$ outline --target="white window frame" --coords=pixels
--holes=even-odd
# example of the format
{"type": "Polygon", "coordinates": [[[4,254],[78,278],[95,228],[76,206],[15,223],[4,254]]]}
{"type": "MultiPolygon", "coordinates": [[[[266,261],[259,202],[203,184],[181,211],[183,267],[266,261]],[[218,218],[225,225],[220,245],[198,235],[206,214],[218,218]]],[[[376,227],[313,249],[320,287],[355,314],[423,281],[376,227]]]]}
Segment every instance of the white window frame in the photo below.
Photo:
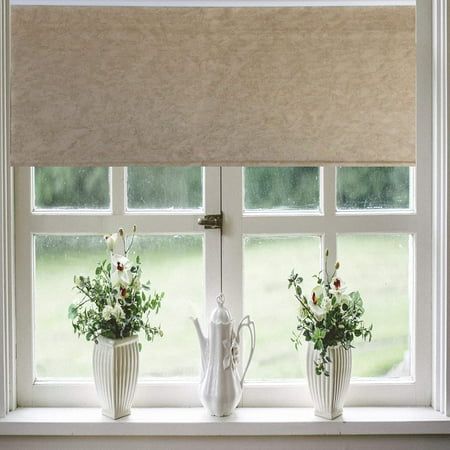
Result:
{"type": "MultiPolygon", "coordinates": [[[[174,234],[191,234],[203,235],[205,304],[205,314],[211,310],[212,301],[220,290],[220,272],[221,268],[219,231],[207,232],[197,224],[197,220],[205,214],[216,214],[220,212],[220,168],[210,167],[203,169],[203,207],[197,210],[127,210],[126,199],[126,168],[115,167],[110,169],[111,207],[103,210],[36,209],[33,203],[33,168],[19,168],[15,169],[16,233],[17,238],[16,247],[16,291],[17,329],[22,331],[17,334],[17,401],[20,406],[95,406],[95,390],[92,381],[63,379],[37,379],[35,374],[34,351],[34,243],[33,236],[41,234],[70,235],[94,234],[103,235],[108,230],[113,230],[121,226],[129,230],[135,224],[141,234],[169,235],[174,234]]],[[[196,392],[197,382],[182,380],[140,379],[134,402],[136,406],[175,406],[192,405],[198,403],[196,392]]]]}
{"type": "MultiPolygon", "coordinates": [[[[450,293],[447,278],[450,251],[447,230],[449,203],[447,181],[450,168],[447,153],[447,105],[448,101],[447,82],[447,8],[445,0],[418,0],[417,8],[418,26],[418,54],[424,59],[417,73],[418,89],[418,147],[427,148],[429,152],[418,152],[418,166],[431,171],[431,154],[433,155],[433,175],[432,179],[433,197],[431,202],[431,182],[426,190],[429,203],[422,205],[430,210],[433,204],[433,223],[428,223],[433,231],[432,277],[428,277],[425,283],[432,281],[434,306],[433,317],[433,368],[431,372],[433,381],[433,393],[432,402],[435,409],[450,416],[450,397],[449,322],[450,316],[446,301],[450,293]],[[431,50],[431,20],[433,16],[433,54],[431,50]],[[433,153],[431,153],[431,144],[432,137],[431,122],[433,116],[433,153]],[[431,101],[431,87],[433,87],[433,105],[431,101]],[[431,80],[431,67],[435,69],[431,80]]],[[[1,269],[0,314],[0,417],[16,406],[14,395],[15,390],[14,299],[14,283],[11,269],[14,265],[12,214],[13,207],[12,194],[12,172],[9,168],[7,156],[9,128],[8,114],[9,102],[9,55],[8,51],[9,35],[9,0],[3,0],[0,12],[3,26],[0,53],[1,91],[1,124],[2,129],[0,169],[2,177],[1,182],[0,211],[1,224],[0,247],[1,269]]],[[[250,223],[249,219],[241,217],[227,225],[234,240],[228,245],[224,241],[223,263],[226,268],[230,250],[237,249],[237,235],[241,236],[244,221],[250,223]]],[[[229,298],[233,295],[232,283],[228,280],[233,274],[233,270],[224,270],[223,276],[224,290],[229,298]]],[[[273,392],[267,392],[265,387],[250,387],[267,398],[272,396],[273,392]]],[[[236,168],[224,169],[223,176],[236,179],[236,168]]],[[[224,199],[223,209],[232,208],[224,199]]],[[[423,244],[417,246],[418,258],[423,244]]],[[[251,395],[250,391],[244,394],[244,400],[251,395]]],[[[233,304],[234,313],[238,308],[233,304]]],[[[418,210],[420,201],[418,197],[418,210]]],[[[64,390],[64,385],[59,388],[64,390]]]]}
{"type": "MultiPolygon", "coordinates": [[[[280,236],[311,235],[321,237],[322,263],[325,249],[329,249],[332,262],[336,257],[336,237],[340,234],[410,234],[415,242],[410,252],[412,266],[410,270],[413,284],[417,280],[417,292],[410,292],[411,352],[411,377],[395,379],[373,378],[352,379],[350,390],[346,402],[350,406],[422,406],[431,404],[431,385],[429,381],[431,376],[431,305],[431,213],[429,191],[426,187],[430,182],[430,162],[420,165],[423,158],[418,157],[417,177],[411,176],[411,183],[418,179],[416,208],[403,213],[359,211],[335,211],[335,167],[326,167],[321,170],[322,174],[323,209],[314,214],[282,213],[278,212],[274,215],[242,212],[243,186],[243,172],[241,168],[223,168],[223,209],[226,227],[223,237],[223,290],[227,299],[232,299],[232,311],[234,316],[240,317],[246,313],[243,308],[243,237],[247,235],[256,236],[280,236]],[[421,261],[421,270],[416,269],[416,260],[421,261]]],[[[285,382],[277,381],[246,382],[243,398],[243,406],[311,406],[306,380],[285,382]]]]}
{"type": "MultiPolygon", "coordinates": [[[[122,224],[130,228],[133,222],[142,233],[204,233],[207,291],[206,310],[210,311],[215,297],[220,290],[220,235],[218,230],[202,231],[197,225],[197,220],[204,211],[127,210],[125,190],[127,169],[114,167],[110,172],[112,204],[108,210],[91,210],[35,209],[33,203],[33,169],[19,167],[16,171],[16,262],[16,287],[17,329],[23,331],[17,336],[18,402],[20,406],[95,406],[95,395],[91,395],[92,381],[37,379],[34,370],[34,267],[33,236],[41,234],[101,234],[122,224]]],[[[424,261],[430,257],[430,227],[426,226],[430,216],[415,214],[415,207],[408,211],[371,215],[368,211],[335,212],[335,168],[328,167],[320,169],[322,206],[316,212],[272,213],[243,212],[243,170],[239,168],[223,168],[222,196],[224,216],[223,249],[224,269],[230,276],[224,276],[223,288],[234,317],[243,317],[242,280],[242,234],[312,234],[321,237],[322,249],[329,248],[332,259],[336,253],[336,232],[411,233],[422,249],[419,253],[424,261]]],[[[348,401],[348,405],[427,405],[431,397],[431,388],[427,382],[431,375],[431,358],[429,350],[431,343],[431,298],[426,296],[417,312],[422,321],[415,321],[412,307],[411,322],[417,324],[410,334],[418,338],[411,343],[413,377],[402,379],[368,379],[353,381],[348,401]]],[[[310,406],[305,380],[301,381],[246,383],[242,403],[246,406],[310,406]],[[267,401],[269,391],[274,394],[267,401]]],[[[196,383],[185,381],[141,379],[135,401],[136,406],[197,406],[196,383]]],[[[209,168],[205,170],[204,194],[206,211],[220,211],[220,168],[209,168]]],[[[423,279],[419,294],[430,292],[429,272],[422,271],[423,279]]],[[[429,178],[421,177],[426,183],[429,178]]],[[[432,264],[425,264],[428,270],[432,264]]]]}

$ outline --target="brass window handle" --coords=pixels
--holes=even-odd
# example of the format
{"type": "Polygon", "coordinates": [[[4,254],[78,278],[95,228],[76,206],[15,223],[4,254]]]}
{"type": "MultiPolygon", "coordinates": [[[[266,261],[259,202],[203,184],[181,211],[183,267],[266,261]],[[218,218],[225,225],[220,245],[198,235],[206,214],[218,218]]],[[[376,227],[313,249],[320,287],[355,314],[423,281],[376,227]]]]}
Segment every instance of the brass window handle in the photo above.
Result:
{"type": "Polygon", "coordinates": [[[206,229],[222,229],[223,217],[223,213],[219,213],[221,214],[210,215],[206,215],[198,219],[197,223],[202,226],[206,229]]]}

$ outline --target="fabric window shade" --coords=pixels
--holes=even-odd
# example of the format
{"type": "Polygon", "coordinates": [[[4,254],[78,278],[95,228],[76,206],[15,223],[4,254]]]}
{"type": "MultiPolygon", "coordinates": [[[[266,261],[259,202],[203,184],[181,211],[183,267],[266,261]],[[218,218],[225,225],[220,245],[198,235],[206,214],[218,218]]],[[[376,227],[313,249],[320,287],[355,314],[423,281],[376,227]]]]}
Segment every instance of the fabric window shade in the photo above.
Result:
{"type": "Polygon", "coordinates": [[[317,165],[337,163],[343,165],[414,165],[416,152],[415,37],[415,7],[408,7],[184,8],[33,6],[13,6],[12,14],[11,164],[28,166],[169,165],[317,165]]]}

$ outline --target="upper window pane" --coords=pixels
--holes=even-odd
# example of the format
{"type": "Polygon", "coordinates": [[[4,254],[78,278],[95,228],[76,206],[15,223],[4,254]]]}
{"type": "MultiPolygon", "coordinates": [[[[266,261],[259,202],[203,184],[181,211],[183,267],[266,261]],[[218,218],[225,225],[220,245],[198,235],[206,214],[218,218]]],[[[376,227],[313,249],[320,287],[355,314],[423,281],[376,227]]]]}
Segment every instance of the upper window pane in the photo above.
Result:
{"type": "Polygon", "coordinates": [[[337,209],[343,210],[356,209],[406,209],[410,207],[410,171],[408,167],[340,167],[337,171],[337,209]]]}
{"type": "Polygon", "coordinates": [[[36,209],[108,209],[110,205],[109,169],[105,167],[77,168],[61,167],[36,167],[34,170],[34,203],[36,209]]]}
{"type": "Polygon", "coordinates": [[[244,210],[318,210],[320,199],[319,168],[315,167],[258,167],[256,168],[245,168],[244,176],[245,180],[245,191],[244,210]]]}
{"type": "Polygon", "coordinates": [[[203,205],[202,168],[198,167],[129,167],[127,180],[128,204],[129,209],[201,209],[203,205]]]}

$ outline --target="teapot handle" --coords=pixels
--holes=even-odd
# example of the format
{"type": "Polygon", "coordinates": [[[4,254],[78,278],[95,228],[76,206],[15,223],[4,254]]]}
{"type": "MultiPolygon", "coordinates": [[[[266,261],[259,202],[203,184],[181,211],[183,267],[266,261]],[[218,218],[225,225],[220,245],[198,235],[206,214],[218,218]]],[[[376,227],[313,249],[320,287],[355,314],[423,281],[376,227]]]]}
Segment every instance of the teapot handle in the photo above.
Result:
{"type": "Polygon", "coordinates": [[[238,327],[237,332],[238,339],[240,340],[240,333],[243,327],[247,327],[250,333],[251,343],[251,347],[247,363],[243,372],[242,376],[240,380],[241,387],[243,386],[244,380],[250,364],[252,359],[255,347],[256,341],[255,323],[251,320],[249,314],[243,318],[238,327]]]}

